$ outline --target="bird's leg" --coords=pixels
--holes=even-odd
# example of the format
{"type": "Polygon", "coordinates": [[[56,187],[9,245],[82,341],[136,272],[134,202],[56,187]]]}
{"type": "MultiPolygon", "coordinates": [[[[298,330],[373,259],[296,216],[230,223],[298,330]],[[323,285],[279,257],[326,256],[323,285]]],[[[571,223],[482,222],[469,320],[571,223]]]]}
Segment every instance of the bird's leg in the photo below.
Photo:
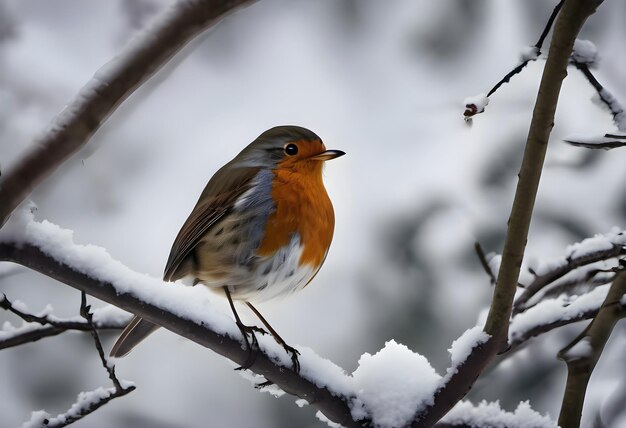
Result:
{"type": "Polygon", "coordinates": [[[300,366],[298,358],[300,354],[298,350],[288,345],[281,337],[271,326],[254,306],[250,302],[245,302],[248,306],[256,315],[261,321],[269,331],[277,342],[284,348],[287,353],[291,355],[292,366],[294,371],[297,373],[300,371],[300,366]]]}
{"type": "Polygon", "coordinates": [[[236,324],[240,330],[244,339],[245,344],[248,351],[248,356],[246,362],[235,370],[245,370],[252,366],[256,359],[258,348],[258,341],[255,335],[255,331],[261,334],[267,334],[267,332],[261,328],[254,326],[248,326],[243,324],[236,310],[229,290],[227,286],[224,286],[223,288],[235,318],[236,324]],[[252,341],[252,345],[247,336],[250,335],[252,341]]]}

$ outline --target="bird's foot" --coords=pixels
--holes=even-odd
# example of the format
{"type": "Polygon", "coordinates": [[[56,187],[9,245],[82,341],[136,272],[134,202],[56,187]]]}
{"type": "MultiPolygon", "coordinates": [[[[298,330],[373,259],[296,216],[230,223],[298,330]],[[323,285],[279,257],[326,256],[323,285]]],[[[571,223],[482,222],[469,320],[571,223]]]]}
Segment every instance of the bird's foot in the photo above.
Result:
{"type": "Polygon", "coordinates": [[[290,346],[283,342],[281,344],[286,352],[291,355],[292,366],[293,370],[297,373],[299,373],[300,369],[300,364],[298,359],[298,355],[300,355],[300,352],[296,349],[295,348],[290,346]]]}
{"type": "Polygon", "coordinates": [[[244,370],[250,368],[254,363],[258,354],[259,350],[258,340],[255,333],[258,333],[263,335],[268,333],[263,329],[256,326],[247,326],[240,322],[236,323],[242,334],[248,354],[246,361],[244,364],[234,370],[244,370]]]}

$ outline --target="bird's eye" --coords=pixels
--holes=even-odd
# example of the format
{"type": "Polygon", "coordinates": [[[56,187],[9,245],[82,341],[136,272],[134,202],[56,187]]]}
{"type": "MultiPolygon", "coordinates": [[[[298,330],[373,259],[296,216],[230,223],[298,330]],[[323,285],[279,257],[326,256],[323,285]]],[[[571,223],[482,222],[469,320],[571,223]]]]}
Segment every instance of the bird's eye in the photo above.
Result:
{"type": "Polygon", "coordinates": [[[298,146],[294,144],[287,144],[284,148],[285,153],[290,156],[293,156],[297,154],[298,152],[298,146]]]}

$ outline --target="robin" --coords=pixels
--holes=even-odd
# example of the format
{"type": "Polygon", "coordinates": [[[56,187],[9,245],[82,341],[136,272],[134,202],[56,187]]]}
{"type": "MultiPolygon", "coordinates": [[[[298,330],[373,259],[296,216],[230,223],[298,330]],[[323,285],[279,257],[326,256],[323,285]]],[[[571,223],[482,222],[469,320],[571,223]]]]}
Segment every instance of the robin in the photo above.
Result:
{"type": "MultiPolygon", "coordinates": [[[[322,170],[324,161],[343,156],[344,152],[337,150],[327,150],[319,137],[310,130],[295,126],[279,126],[266,131],[244,149],[232,160],[217,171],[207,184],[194,208],[175,239],[164,272],[164,280],[173,281],[190,276],[195,284],[200,283],[215,291],[223,292],[228,300],[237,325],[241,332],[248,352],[247,362],[240,368],[248,368],[254,361],[258,344],[255,333],[267,333],[261,327],[243,325],[235,308],[234,300],[242,301],[253,311],[277,341],[291,356],[294,370],[299,371],[298,351],[283,340],[252,304],[287,295],[302,289],[314,278],[326,258],[334,231],[334,210],[323,183],[322,170]]],[[[112,349],[111,356],[121,358],[160,326],[135,316],[119,337],[112,349]]]]}

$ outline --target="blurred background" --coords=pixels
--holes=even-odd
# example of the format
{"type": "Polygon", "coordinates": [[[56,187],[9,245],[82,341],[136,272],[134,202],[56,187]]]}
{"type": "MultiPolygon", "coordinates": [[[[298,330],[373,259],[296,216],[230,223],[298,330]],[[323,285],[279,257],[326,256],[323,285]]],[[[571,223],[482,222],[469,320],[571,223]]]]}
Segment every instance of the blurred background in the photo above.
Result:
{"type": "MultiPolygon", "coordinates": [[[[557,1],[415,0],[263,0],[232,15],[195,41],[120,107],[84,148],[34,192],[38,216],[75,231],[75,242],[102,246],[132,269],[160,278],[173,240],[210,176],[264,130],[283,123],[308,127],[320,135],[328,147],[344,150],[348,155],[327,165],[324,178],[336,211],[336,233],[327,261],[312,285],[289,299],[261,305],[260,309],[290,344],[310,347],[352,373],[362,352],[376,353],[391,338],[426,356],[441,374],[450,363],[446,348],[466,329],[474,325],[489,301],[492,290],[472,247],[477,239],[487,251],[500,252],[543,61],[534,62],[494,95],[485,113],[476,117],[471,127],[463,123],[463,98],[486,91],[518,62],[521,49],[535,43],[557,1]]],[[[0,0],[0,167],[6,171],[99,68],[111,59],[171,1],[161,0],[120,0],[103,2],[0,0]]],[[[118,377],[136,382],[138,389],[75,424],[79,427],[321,427],[312,408],[298,409],[292,397],[275,398],[254,389],[224,358],[166,331],[159,331],[117,365],[118,377]]],[[[566,245],[626,223],[626,150],[592,152],[566,145],[561,139],[573,133],[600,134],[614,130],[610,114],[595,101],[594,91],[574,68],[564,84],[529,239],[526,265],[562,254],[566,245]]],[[[64,413],[79,392],[110,385],[88,334],[68,334],[0,352],[0,427],[21,426],[35,409],[64,413]]],[[[554,355],[584,327],[579,324],[537,340],[479,380],[469,398],[499,400],[504,408],[514,410],[520,400],[529,400],[535,409],[557,417],[564,384],[565,367],[554,355]]],[[[602,60],[595,76],[626,103],[626,2],[608,0],[588,22],[580,36],[597,44],[602,60]]],[[[76,290],[14,265],[0,265],[0,291],[38,311],[50,303],[59,317],[77,315],[81,296],[76,290]]],[[[626,329],[618,325],[591,382],[586,409],[591,415],[624,385],[626,329]]],[[[15,318],[0,312],[0,322],[22,323],[15,318]]],[[[102,335],[108,350],[117,334],[102,335]]]]}

